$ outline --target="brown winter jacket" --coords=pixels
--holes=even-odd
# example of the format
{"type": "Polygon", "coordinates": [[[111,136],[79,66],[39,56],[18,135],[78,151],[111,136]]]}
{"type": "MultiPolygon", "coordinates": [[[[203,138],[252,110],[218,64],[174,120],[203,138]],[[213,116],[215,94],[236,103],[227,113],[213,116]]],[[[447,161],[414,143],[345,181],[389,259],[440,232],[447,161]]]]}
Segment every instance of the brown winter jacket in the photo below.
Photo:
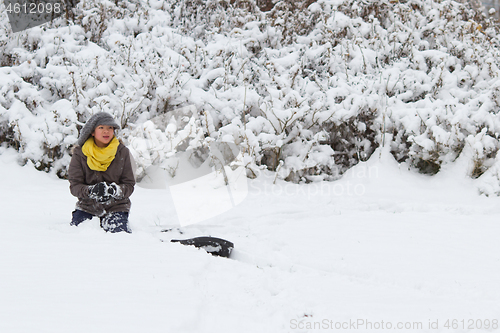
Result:
{"type": "Polygon", "coordinates": [[[72,195],[79,198],[75,208],[97,216],[102,216],[110,212],[129,212],[131,204],[129,198],[134,189],[135,180],[128,148],[120,143],[117,149],[116,155],[106,171],[95,171],[90,169],[87,164],[87,158],[83,153],[81,147],[77,146],[74,150],[68,171],[68,177],[70,184],[70,191],[72,195]],[[89,198],[89,193],[88,186],[100,183],[98,182],[117,183],[122,191],[120,197],[116,199],[112,198],[110,201],[102,203],[96,201],[89,198]]]}

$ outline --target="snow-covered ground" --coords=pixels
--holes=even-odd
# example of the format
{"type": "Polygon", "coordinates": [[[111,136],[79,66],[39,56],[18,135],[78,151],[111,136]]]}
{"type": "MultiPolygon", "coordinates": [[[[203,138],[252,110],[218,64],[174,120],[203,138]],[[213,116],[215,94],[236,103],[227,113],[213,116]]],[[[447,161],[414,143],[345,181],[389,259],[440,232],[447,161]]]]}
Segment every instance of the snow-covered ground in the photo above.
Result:
{"type": "Polygon", "coordinates": [[[234,209],[205,222],[178,229],[176,213],[168,190],[155,190],[138,187],[132,197],[131,234],[108,234],[101,230],[97,218],[76,228],[68,225],[75,200],[70,194],[67,182],[37,171],[30,165],[20,167],[16,162],[17,155],[9,150],[0,150],[0,208],[0,332],[19,333],[98,332],[188,332],[219,333],[367,331],[391,330],[429,332],[498,331],[500,316],[500,199],[479,196],[472,180],[465,178],[463,162],[432,177],[416,174],[399,165],[386,153],[377,151],[370,160],[355,167],[338,182],[298,185],[278,181],[273,185],[273,175],[263,174],[255,180],[249,180],[249,194],[246,200],[234,209]],[[210,256],[202,250],[169,242],[171,238],[200,236],[211,235],[234,241],[235,249],[231,259],[210,256]]]}

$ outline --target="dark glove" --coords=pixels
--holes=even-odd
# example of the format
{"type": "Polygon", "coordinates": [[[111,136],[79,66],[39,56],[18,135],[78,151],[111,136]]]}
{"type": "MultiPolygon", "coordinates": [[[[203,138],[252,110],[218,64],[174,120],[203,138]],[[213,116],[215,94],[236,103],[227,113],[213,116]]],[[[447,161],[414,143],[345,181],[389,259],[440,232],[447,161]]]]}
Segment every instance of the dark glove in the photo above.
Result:
{"type": "Polygon", "coordinates": [[[111,196],[108,192],[108,186],[105,182],[101,182],[94,185],[90,185],[89,188],[89,198],[99,202],[104,202],[109,201],[110,198],[111,200],[111,196]]]}
{"type": "Polygon", "coordinates": [[[121,193],[121,189],[116,183],[112,183],[110,184],[106,184],[107,186],[107,194],[115,199],[119,197],[121,193]]]}
{"type": "Polygon", "coordinates": [[[105,182],[101,182],[94,185],[89,186],[89,198],[90,198],[99,202],[104,202],[108,201],[112,198],[117,198],[121,195],[121,190],[119,186],[115,183],[108,184],[105,182]]]}

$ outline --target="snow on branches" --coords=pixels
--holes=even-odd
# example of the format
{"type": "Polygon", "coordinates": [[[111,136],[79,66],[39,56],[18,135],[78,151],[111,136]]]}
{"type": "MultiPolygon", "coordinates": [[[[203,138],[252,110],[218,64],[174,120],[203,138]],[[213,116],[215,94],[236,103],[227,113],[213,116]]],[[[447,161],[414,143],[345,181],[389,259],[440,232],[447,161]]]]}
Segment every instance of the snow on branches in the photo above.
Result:
{"type": "MultiPolygon", "coordinates": [[[[289,1],[277,2],[271,11],[261,12],[254,0],[132,0],[119,2],[82,0],[66,18],[59,18],[44,26],[0,38],[1,60],[0,137],[5,144],[15,147],[24,159],[33,160],[40,169],[53,170],[64,176],[68,158],[68,149],[76,140],[78,129],[91,114],[101,111],[111,112],[125,128],[119,133],[127,143],[142,142],[145,130],[157,139],[159,147],[152,147],[150,143],[130,146],[142,171],[151,163],[150,149],[154,150],[159,163],[171,155],[172,149],[161,151],[174,140],[167,126],[150,121],[182,107],[195,105],[196,145],[204,140],[233,142],[241,148],[249,176],[255,176],[262,167],[277,171],[280,178],[296,182],[338,178],[353,165],[368,158],[379,145],[389,145],[396,160],[425,173],[435,174],[445,164],[454,162],[462,152],[468,152],[471,165],[469,176],[477,178],[496,165],[499,130],[500,82],[498,78],[500,53],[497,25],[465,2],[422,0],[394,1],[324,0],[304,2],[310,6],[295,6],[289,1]]],[[[0,29],[7,30],[8,22],[2,15],[0,29]]]]}

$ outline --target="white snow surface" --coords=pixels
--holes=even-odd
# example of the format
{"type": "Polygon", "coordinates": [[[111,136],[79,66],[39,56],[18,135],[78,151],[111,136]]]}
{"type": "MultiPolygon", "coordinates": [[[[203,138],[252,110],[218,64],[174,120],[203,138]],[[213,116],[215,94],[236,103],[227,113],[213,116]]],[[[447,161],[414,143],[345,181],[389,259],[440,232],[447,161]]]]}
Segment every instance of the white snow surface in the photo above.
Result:
{"type": "Polygon", "coordinates": [[[132,234],[109,234],[100,229],[97,218],[74,228],[69,223],[76,199],[70,195],[68,182],[35,170],[32,165],[18,166],[16,152],[0,148],[1,215],[0,224],[0,332],[65,332],[163,332],[239,332],[278,332],[382,331],[380,325],[400,331],[439,332],[481,331],[466,329],[470,322],[492,323],[500,319],[500,199],[478,195],[474,181],[465,176],[465,166],[460,161],[432,177],[417,174],[400,165],[384,150],[377,151],[370,160],[353,168],[338,181],[295,185],[278,180],[273,185],[274,175],[264,173],[249,182],[250,193],[245,201],[232,210],[202,223],[179,228],[175,211],[168,189],[147,189],[137,186],[133,195],[130,219],[132,234]],[[188,238],[202,235],[220,237],[234,242],[235,249],[230,259],[214,257],[199,249],[170,242],[171,238],[188,238]],[[446,320],[458,320],[458,330],[445,328],[446,320]],[[411,322],[416,329],[397,329],[397,325],[408,328],[411,322]]]}

